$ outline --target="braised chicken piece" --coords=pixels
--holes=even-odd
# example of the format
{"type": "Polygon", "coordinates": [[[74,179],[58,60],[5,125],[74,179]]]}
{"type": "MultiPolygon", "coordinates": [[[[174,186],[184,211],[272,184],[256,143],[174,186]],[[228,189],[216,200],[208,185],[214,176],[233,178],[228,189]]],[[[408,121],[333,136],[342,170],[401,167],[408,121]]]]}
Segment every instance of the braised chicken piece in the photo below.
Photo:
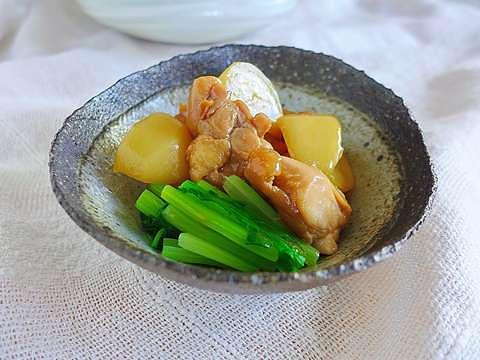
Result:
{"type": "Polygon", "coordinates": [[[214,184],[223,184],[223,178],[220,174],[219,171],[228,161],[230,157],[230,145],[227,139],[217,139],[204,135],[199,135],[192,141],[187,150],[187,158],[190,168],[190,178],[196,181],[205,178],[209,178],[214,184]]]}
{"type": "Polygon", "coordinates": [[[251,154],[249,161],[244,171],[244,176],[254,188],[261,192],[274,206],[279,212],[283,220],[296,234],[319,250],[323,254],[330,255],[337,251],[337,242],[341,228],[345,226],[351,213],[351,208],[341,191],[336,188],[320,170],[288,157],[280,156],[275,150],[259,149],[251,154]]]}
{"type": "Polygon", "coordinates": [[[293,159],[280,155],[264,137],[270,129],[272,124],[269,118],[261,113],[252,116],[247,106],[240,100],[230,100],[226,91],[219,79],[212,76],[199,77],[193,82],[188,101],[187,109],[182,111],[185,122],[194,139],[187,150],[187,160],[189,164],[191,180],[205,179],[218,186],[223,185],[224,177],[234,174],[247,179],[254,188],[268,198],[289,228],[306,241],[314,246],[323,254],[333,254],[337,249],[337,242],[341,228],[347,223],[351,209],[342,192],[338,190],[320,170],[293,159]]]}
{"type": "Polygon", "coordinates": [[[190,146],[187,152],[187,160],[190,166],[190,176],[192,180],[197,181],[203,178],[218,186],[222,186],[224,177],[234,174],[242,174],[250,153],[259,147],[271,148],[270,144],[262,136],[270,129],[271,121],[264,114],[257,114],[254,118],[250,113],[247,106],[240,100],[230,101],[221,82],[215,76],[198,77],[193,83],[189,96],[185,122],[192,135],[197,136],[190,146]],[[207,151],[216,151],[217,153],[203,154],[207,151]]]}

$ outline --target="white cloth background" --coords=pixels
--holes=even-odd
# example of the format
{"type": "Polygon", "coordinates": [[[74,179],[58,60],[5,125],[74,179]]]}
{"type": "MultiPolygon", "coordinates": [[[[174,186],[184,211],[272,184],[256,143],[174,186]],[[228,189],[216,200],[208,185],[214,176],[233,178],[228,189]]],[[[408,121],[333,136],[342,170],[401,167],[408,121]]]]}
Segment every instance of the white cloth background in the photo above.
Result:
{"type": "Polygon", "coordinates": [[[480,359],[480,229],[479,224],[480,182],[480,9],[478,1],[380,0],[302,1],[294,13],[239,41],[243,43],[283,44],[330,53],[363,70],[402,96],[423,128],[438,173],[438,193],[431,216],[419,232],[394,257],[362,273],[320,289],[282,295],[240,296],[215,294],[166,281],[113,254],[77,228],[58,205],[50,189],[47,164],[50,141],[66,116],[120,77],[173,56],[200,48],[156,44],[134,39],[108,30],[77,12],[77,7],[70,1],[50,1],[0,0],[0,359],[69,358],[141,358],[296,359],[480,359]]]}

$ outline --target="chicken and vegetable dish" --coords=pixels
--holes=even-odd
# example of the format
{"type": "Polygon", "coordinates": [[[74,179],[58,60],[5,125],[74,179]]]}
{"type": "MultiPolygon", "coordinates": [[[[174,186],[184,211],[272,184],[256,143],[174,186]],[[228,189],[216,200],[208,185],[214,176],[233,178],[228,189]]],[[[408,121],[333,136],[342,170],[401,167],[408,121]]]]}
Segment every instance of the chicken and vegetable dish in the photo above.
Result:
{"type": "Polygon", "coordinates": [[[352,211],[345,195],[354,188],[354,177],[342,145],[341,123],[335,116],[308,112],[294,113],[282,108],[277,92],[269,79],[253,64],[237,62],[230,65],[219,77],[203,76],[193,80],[187,101],[179,106],[179,114],[154,113],[134,124],[122,141],[116,153],[113,170],[148,184],[135,203],[150,246],[167,258],[179,262],[245,271],[296,271],[316,264],[320,257],[334,254],[337,250],[341,231],[347,224],[352,211]]]}

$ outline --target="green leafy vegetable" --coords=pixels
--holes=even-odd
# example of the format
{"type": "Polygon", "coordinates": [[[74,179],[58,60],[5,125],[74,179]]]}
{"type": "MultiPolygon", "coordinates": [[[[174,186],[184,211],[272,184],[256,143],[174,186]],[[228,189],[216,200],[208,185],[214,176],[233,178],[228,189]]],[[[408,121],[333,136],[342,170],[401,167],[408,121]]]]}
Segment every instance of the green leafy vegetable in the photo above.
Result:
{"type": "MultiPolygon", "coordinates": [[[[275,223],[268,221],[253,214],[242,204],[230,198],[223,198],[210,191],[206,191],[196,183],[187,180],[177,189],[167,186],[162,192],[162,198],[168,202],[211,229],[216,231],[238,244],[256,245],[254,248],[271,251],[276,250],[277,257],[269,259],[277,262],[277,267],[284,271],[295,271],[318,258],[318,252],[313,248],[280,227],[275,223]]],[[[256,254],[264,256],[257,249],[256,254]]]]}
{"type": "Polygon", "coordinates": [[[163,246],[162,254],[172,260],[207,265],[223,265],[242,271],[296,271],[306,266],[313,266],[318,259],[318,251],[289,232],[274,209],[244,181],[238,177],[232,176],[226,179],[224,187],[227,194],[203,180],[197,183],[187,180],[177,188],[169,185],[157,184],[150,184],[138,198],[135,205],[140,212],[142,224],[146,231],[153,239],[150,244],[152,248],[159,249],[163,246]],[[170,239],[163,240],[177,235],[182,232],[177,243],[170,239]]]}
{"type": "Polygon", "coordinates": [[[153,238],[154,238],[159,230],[164,229],[165,231],[165,236],[176,237],[180,232],[162,218],[162,211],[168,205],[161,198],[146,188],[140,195],[135,204],[140,213],[140,218],[143,229],[153,238]]]}
{"type": "Polygon", "coordinates": [[[195,264],[211,266],[220,267],[224,268],[225,266],[217,262],[180,247],[176,244],[175,246],[165,245],[163,246],[162,255],[167,258],[175,261],[190,264],[195,264]]]}
{"type": "Polygon", "coordinates": [[[153,238],[160,229],[164,227],[164,223],[163,219],[159,218],[155,218],[147,216],[142,213],[140,213],[140,219],[142,227],[148,235],[149,235],[153,238]]]}
{"type": "Polygon", "coordinates": [[[174,238],[164,238],[163,241],[163,245],[165,246],[178,247],[178,239],[174,238]]]}
{"type": "Polygon", "coordinates": [[[251,248],[249,245],[240,245],[232,241],[218,233],[203,225],[192,217],[187,215],[172,205],[168,205],[165,209],[162,214],[165,220],[183,232],[193,234],[209,242],[213,245],[236,256],[246,262],[260,270],[271,271],[275,271],[276,267],[275,263],[264,258],[255,253],[256,247],[251,248]]]}
{"type": "MultiPolygon", "coordinates": [[[[180,190],[185,183],[196,184],[187,180],[182,185],[179,189],[167,185],[162,192],[162,198],[170,204],[192,218],[213,230],[221,234],[239,245],[244,246],[248,244],[249,230],[228,216],[212,209],[210,205],[217,204],[213,207],[222,208],[222,203],[221,198],[211,193],[204,190],[197,186],[197,189],[212,199],[217,199],[218,203],[210,201],[203,201],[198,197],[191,193],[187,193],[180,190]]],[[[265,258],[271,261],[276,261],[278,258],[278,253],[276,249],[259,246],[256,247],[252,246],[252,252],[254,248],[256,254],[265,258]]],[[[227,204],[230,201],[224,200],[227,204]]]]}
{"type": "Polygon", "coordinates": [[[250,210],[266,219],[283,225],[278,214],[268,202],[267,202],[246,182],[236,175],[226,177],[223,187],[227,194],[233,199],[244,205],[250,210]]]}
{"type": "Polygon", "coordinates": [[[256,272],[258,269],[245,261],[229,252],[214,245],[208,241],[187,233],[181,233],[178,242],[179,246],[194,253],[216,261],[237,270],[247,272],[256,272]]]}
{"type": "Polygon", "coordinates": [[[228,195],[226,194],[222,191],[205,180],[201,180],[196,183],[198,186],[206,191],[212,192],[216,195],[224,199],[229,199],[228,195]]]}
{"type": "Polygon", "coordinates": [[[167,233],[166,229],[162,228],[161,227],[158,231],[150,244],[150,245],[153,249],[157,249],[160,247],[162,240],[166,235],[167,233]]]}
{"type": "Polygon", "coordinates": [[[145,215],[150,217],[157,218],[161,216],[161,211],[165,208],[167,204],[159,197],[149,190],[147,189],[141,193],[136,202],[135,205],[138,210],[145,215]]]}
{"type": "Polygon", "coordinates": [[[163,189],[165,186],[165,184],[148,184],[147,187],[147,189],[153,193],[158,197],[160,198],[161,197],[161,193],[163,189]]]}
{"type": "Polygon", "coordinates": [[[314,253],[318,259],[318,253],[315,249],[282,228],[278,226],[278,222],[269,221],[262,217],[257,216],[246,208],[247,207],[230,198],[226,199],[216,197],[211,193],[207,193],[194,182],[187,180],[178,188],[188,195],[193,195],[209,208],[226,218],[240,226],[247,234],[244,240],[246,243],[253,244],[267,248],[272,248],[276,249],[279,255],[278,268],[283,271],[296,271],[304,266],[307,258],[311,259],[314,253]],[[310,249],[309,254],[305,254],[305,249],[310,249]],[[304,243],[307,247],[303,246],[304,243]]]}

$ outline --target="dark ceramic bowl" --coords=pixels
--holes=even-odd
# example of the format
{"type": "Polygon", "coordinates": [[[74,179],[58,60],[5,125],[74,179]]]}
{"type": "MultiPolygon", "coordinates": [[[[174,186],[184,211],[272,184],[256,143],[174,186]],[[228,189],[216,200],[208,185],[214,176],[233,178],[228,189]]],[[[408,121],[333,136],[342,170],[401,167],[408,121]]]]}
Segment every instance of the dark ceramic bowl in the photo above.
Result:
{"type": "Polygon", "coordinates": [[[174,58],[128,76],[92,99],[66,119],[53,141],[50,157],[50,172],[53,189],[62,207],[81,228],[109,249],[137,264],[166,278],[215,291],[242,293],[279,292],[300,290],[318,286],[367,268],[395,253],[406,239],[412,235],[421,223],[427,211],[434,188],[434,178],[430,161],[419,127],[412,119],[401,98],[361,72],[331,56],[289,47],[271,47],[248,45],[227,45],[174,58]],[[188,88],[194,78],[209,74],[218,75],[233,61],[251,62],[260,68],[275,84],[283,104],[292,111],[309,110],[322,113],[332,113],[339,117],[343,126],[344,144],[357,180],[356,186],[350,197],[353,213],[351,223],[342,234],[339,253],[321,260],[317,266],[297,273],[244,273],[182,264],[166,260],[151,250],[145,242],[134,206],[135,198],[145,186],[124,176],[112,173],[112,159],[121,139],[135,121],[154,111],[176,113],[178,104],[186,99],[188,88]]]}

